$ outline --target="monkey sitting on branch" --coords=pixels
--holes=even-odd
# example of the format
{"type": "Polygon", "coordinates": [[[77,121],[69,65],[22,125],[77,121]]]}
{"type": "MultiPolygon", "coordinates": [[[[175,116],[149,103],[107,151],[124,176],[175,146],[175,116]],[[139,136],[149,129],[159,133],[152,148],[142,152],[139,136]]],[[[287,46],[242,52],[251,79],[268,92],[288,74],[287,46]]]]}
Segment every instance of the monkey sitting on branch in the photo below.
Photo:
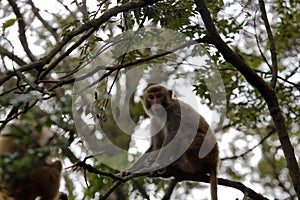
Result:
{"type": "Polygon", "coordinates": [[[52,162],[49,149],[45,148],[48,143],[53,136],[49,129],[45,127],[41,128],[35,125],[35,123],[24,123],[17,120],[15,123],[4,129],[0,136],[0,200],[35,200],[38,196],[42,200],[58,200],[60,195],[59,191],[60,179],[62,168],[62,163],[59,161],[52,162]]]}
{"type": "Polygon", "coordinates": [[[155,172],[159,177],[167,178],[172,176],[179,180],[185,180],[184,175],[190,176],[199,176],[209,174],[210,176],[211,200],[217,200],[217,172],[219,160],[219,154],[217,140],[214,133],[209,126],[205,119],[190,106],[172,97],[173,91],[159,85],[152,85],[145,89],[144,94],[140,97],[145,111],[150,117],[151,144],[148,150],[128,169],[121,173],[124,176],[133,173],[155,172]]]}

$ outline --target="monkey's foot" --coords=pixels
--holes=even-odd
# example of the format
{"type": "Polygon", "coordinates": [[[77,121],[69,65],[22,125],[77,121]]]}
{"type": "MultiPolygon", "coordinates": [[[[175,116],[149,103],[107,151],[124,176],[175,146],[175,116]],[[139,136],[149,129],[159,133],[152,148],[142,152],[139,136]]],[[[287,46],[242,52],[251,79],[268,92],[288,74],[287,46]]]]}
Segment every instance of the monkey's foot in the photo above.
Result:
{"type": "Polygon", "coordinates": [[[117,175],[116,173],[116,176],[121,178],[121,179],[125,177],[130,175],[132,173],[128,171],[128,169],[120,171],[117,175]]]}
{"type": "Polygon", "coordinates": [[[167,170],[166,166],[165,168],[162,168],[156,171],[158,175],[159,174],[160,175],[165,174],[165,173],[167,170]]]}

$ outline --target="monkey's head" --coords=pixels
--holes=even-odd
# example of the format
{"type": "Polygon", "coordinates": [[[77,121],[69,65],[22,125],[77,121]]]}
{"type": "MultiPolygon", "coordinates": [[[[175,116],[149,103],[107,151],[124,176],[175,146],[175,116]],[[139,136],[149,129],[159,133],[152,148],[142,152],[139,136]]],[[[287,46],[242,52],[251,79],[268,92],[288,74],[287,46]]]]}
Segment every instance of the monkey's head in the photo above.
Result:
{"type": "Polygon", "coordinates": [[[172,97],[172,90],[168,90],[164,87],[159,85],[152,85],[145,89],[145,90],[143,95],[141,96],[140,97],[144,107],[146,113],[150,115],[160,115],[167,110],[167,108],[171,105],[173,100],[172,97]]]}

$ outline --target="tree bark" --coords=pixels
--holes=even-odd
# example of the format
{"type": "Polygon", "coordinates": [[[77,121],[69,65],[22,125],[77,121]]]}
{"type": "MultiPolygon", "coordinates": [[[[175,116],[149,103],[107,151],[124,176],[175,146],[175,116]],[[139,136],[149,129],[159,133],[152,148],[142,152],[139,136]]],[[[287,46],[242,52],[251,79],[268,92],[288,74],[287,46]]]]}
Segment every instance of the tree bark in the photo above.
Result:
{"type": "Polygon", "coordinates": [[[275,127],[277,133],[282,147],[289,171],[290,176],[292,180],[298,199],[300,199],[300,173],[298,164],[294,153],[294,149],[290,141],[290,140],[284,118],[281,111],[275,91],[260,77],[241,58],[230,49],[228,45],[224,42],[218,33],[211,17],[210,13],[205,4],[203,0],[195,0],[196,5],[199,12],[204,22],[205,26],[207,30],[207,37],[211,38],[213,44],[221,53],[226,61],[230,63],[245,77],[248,82],[258,90],[265,100],[268,106],[269,111],[274,123],[275,127]]]}

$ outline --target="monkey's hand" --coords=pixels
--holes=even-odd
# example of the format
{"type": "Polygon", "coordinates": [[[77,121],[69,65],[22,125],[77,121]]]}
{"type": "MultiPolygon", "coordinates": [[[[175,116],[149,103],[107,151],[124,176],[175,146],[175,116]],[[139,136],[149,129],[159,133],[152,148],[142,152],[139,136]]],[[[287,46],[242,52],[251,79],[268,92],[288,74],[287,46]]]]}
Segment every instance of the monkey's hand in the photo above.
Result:
{"type": "MultiPolygon", "coordinates": [[[[139,174],[143,173],[144,170],[141,168],[137,168],[138,166],[134,164],[134,165],[127,169],[125,169],[121,171],[116,175],[121,178],[127,177],[133,174],[139,174]]],[[[140,165],[139,167],[141,167],[140,165]]]]}
{"type": "Polygon", "coordinates": [[[132,174],[146,174],[144,173],[156,171],[157,167],[153,161],[152,159],[145,159],[142,163],[141,160],[140,160],[133,164],[130,168],[123,170],[119,173],[116,175],[122,178],[126,177],[132,174]]]}
{"type": "Polygon", "coordinates": [[[117,174],[115,175],[121,178],[123,178],[130,175],[132,173],[127,170],[129,169],[126,169],[121,171],[117,174]]]}
{"type": "Polygon", "coordinates": [[[155,160],[151,159],[146,159],[143,164],[143,169],[147,169],[152,167],[155,163],[152,162],[155,160]]]}

